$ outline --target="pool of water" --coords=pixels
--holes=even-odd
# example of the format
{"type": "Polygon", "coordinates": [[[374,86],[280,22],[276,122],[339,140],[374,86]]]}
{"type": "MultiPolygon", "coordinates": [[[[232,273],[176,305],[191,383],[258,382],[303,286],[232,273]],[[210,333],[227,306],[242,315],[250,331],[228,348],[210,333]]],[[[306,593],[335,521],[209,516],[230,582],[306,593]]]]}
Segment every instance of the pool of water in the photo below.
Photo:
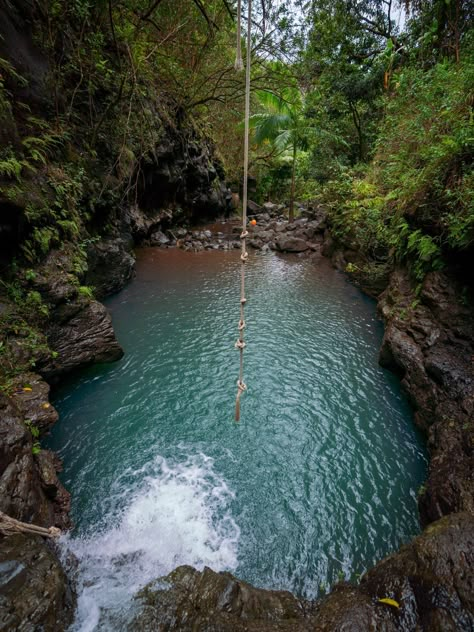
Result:
{"type": "Polygon", "coordinates": [[[63,481],[73,495],[74,532],[63,539],[63,551],[72,550],[78,558],[79,603],[76,630],[122,629],[133,610],[133,594],[144,584],[182,564],[228,570],[258,586],[290,590],[308,598],[316,597],[340,577],[352,579],[418,532],[416,494],[426,472],[426,453],[396,379],[376,363],[384,327],[376,318],[374,301],[364,296],[325,261],[273,255],[252,255],[247,268],[248,288],[245,371],[248,392],[243,396],[241,424],[233,422],[239,354],[234,348],[239,316],[239,254],[222,252],[189,253],[176,250],[149,249],[138,252],[137,278],[124,291],[106,301],[125,355],[119,363],[92,367],[67,380],[56,392],[54,402],[61,415],[48,444],[64,458],[63,481]]]}

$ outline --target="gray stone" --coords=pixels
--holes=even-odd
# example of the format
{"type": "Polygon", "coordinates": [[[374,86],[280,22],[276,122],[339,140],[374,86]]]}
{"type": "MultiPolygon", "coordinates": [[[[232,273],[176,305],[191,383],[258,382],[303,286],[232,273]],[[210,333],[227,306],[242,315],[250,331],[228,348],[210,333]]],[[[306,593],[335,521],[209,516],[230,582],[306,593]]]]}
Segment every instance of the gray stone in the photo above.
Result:
{"type": "Polygon", "coordinates": [[[291,236],[280,236],[276,241],[277,248],[283,252],[290,252],[294,253],[303,252],[309,249],[307,242],[302,239],[291,236]]]}

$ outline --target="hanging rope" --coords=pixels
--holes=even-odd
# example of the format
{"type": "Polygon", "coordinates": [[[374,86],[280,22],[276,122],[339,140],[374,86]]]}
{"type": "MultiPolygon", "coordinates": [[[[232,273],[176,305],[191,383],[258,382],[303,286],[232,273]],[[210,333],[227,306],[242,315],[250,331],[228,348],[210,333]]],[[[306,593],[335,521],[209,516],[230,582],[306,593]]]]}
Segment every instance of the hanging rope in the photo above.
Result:
{"type": "MultiPolygon", "coordinates": [[[[244,341],[244,332],[245,326],[244,309],[246,301],[245,294],[245,264],[248,258],[248,254],[246,248],[246,237],[248,236],[247,223],[248,168],[249,146],[250,91],[251,47],[251,0],[248,0],[247,48],[245,94],[245,119],[244,142],[244,153],[243,198],[241,244],[241,286],[239,332],[239,337],[235,345],[236,349],[240,351],[240,367],[239,378],[237,382],[237,391],[235,415],[235,422],[240,421],[240,399],[242,394],[246,391],[247,387],[243,380],[243,353],[246,345],[244,341]]],[[[237,52],[236,69],[242,68],[242,61],[240,49],[241,0],[238,0],[238,11],[237,52]]]]}
{"type": "Polygon", "coordinates": [[[7,536],[19,533],[25,533],[33,535],[38,535],[50,538],[58,538],[61,534],[60,528],[52,527],[46,528],[23,522],[15,519],[0,511],[0,534],[7,536]]]}
{"type": "Polygon", "coordinates": [[[243,64],[241,48],[241,0],[238,0],[237,13],[237,38],[236,53],[235,70],[240,72],[243,68],[243,64]]]}

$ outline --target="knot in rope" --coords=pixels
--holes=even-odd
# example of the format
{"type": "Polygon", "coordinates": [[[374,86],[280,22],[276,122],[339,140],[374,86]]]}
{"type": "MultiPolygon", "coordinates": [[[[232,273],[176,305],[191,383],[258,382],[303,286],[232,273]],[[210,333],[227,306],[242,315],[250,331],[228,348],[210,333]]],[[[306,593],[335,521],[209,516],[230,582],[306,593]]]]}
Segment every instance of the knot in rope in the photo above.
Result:
{"type": "Polygon", "coordinates": [[[240,394],[246,391],[247,390],[247,386],[242,380],[238,379],[237,381],[238,393],[240,394]]]}
{"type": "Polygon", "coordinates": [[[247,261],[248,257],[249,256],[247,251],[246,251],[242,253],[240,259],[241,257],[242,262],[245,263],[247,261]]]}
{"type": "Polygon", "coordinates": [[[242,340],[238,339],[235,344],[235,348],[239,350],[243,350],[246,346],[246,343],[242,340]]]}
{"type": "Polygon", "coordinates": [[[244,329],[245,329],[246,325],[245,321],[240,320],[239,322],[238,329],[240,331],[244,329]]]}
{"type": "Polygon", "coordinates": [[[247,230],[243,231],[240,235],[240,239],[245,239],[249,234],[247,230]]]}

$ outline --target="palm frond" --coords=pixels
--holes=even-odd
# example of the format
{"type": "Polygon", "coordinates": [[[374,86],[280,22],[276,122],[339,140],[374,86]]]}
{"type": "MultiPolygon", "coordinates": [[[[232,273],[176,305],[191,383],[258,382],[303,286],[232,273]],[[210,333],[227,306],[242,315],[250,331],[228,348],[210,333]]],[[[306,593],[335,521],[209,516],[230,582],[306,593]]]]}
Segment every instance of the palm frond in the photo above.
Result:
{"type": "Polygon", "coordinates": [[[250,126],[254,133],[254,139],[257,144],[260,144],[266,140],[273,141],[279,134],[283,130],[289,126],[290,119],[288,115],[284,114],[255,114],[250,119],[250,126]]]}

